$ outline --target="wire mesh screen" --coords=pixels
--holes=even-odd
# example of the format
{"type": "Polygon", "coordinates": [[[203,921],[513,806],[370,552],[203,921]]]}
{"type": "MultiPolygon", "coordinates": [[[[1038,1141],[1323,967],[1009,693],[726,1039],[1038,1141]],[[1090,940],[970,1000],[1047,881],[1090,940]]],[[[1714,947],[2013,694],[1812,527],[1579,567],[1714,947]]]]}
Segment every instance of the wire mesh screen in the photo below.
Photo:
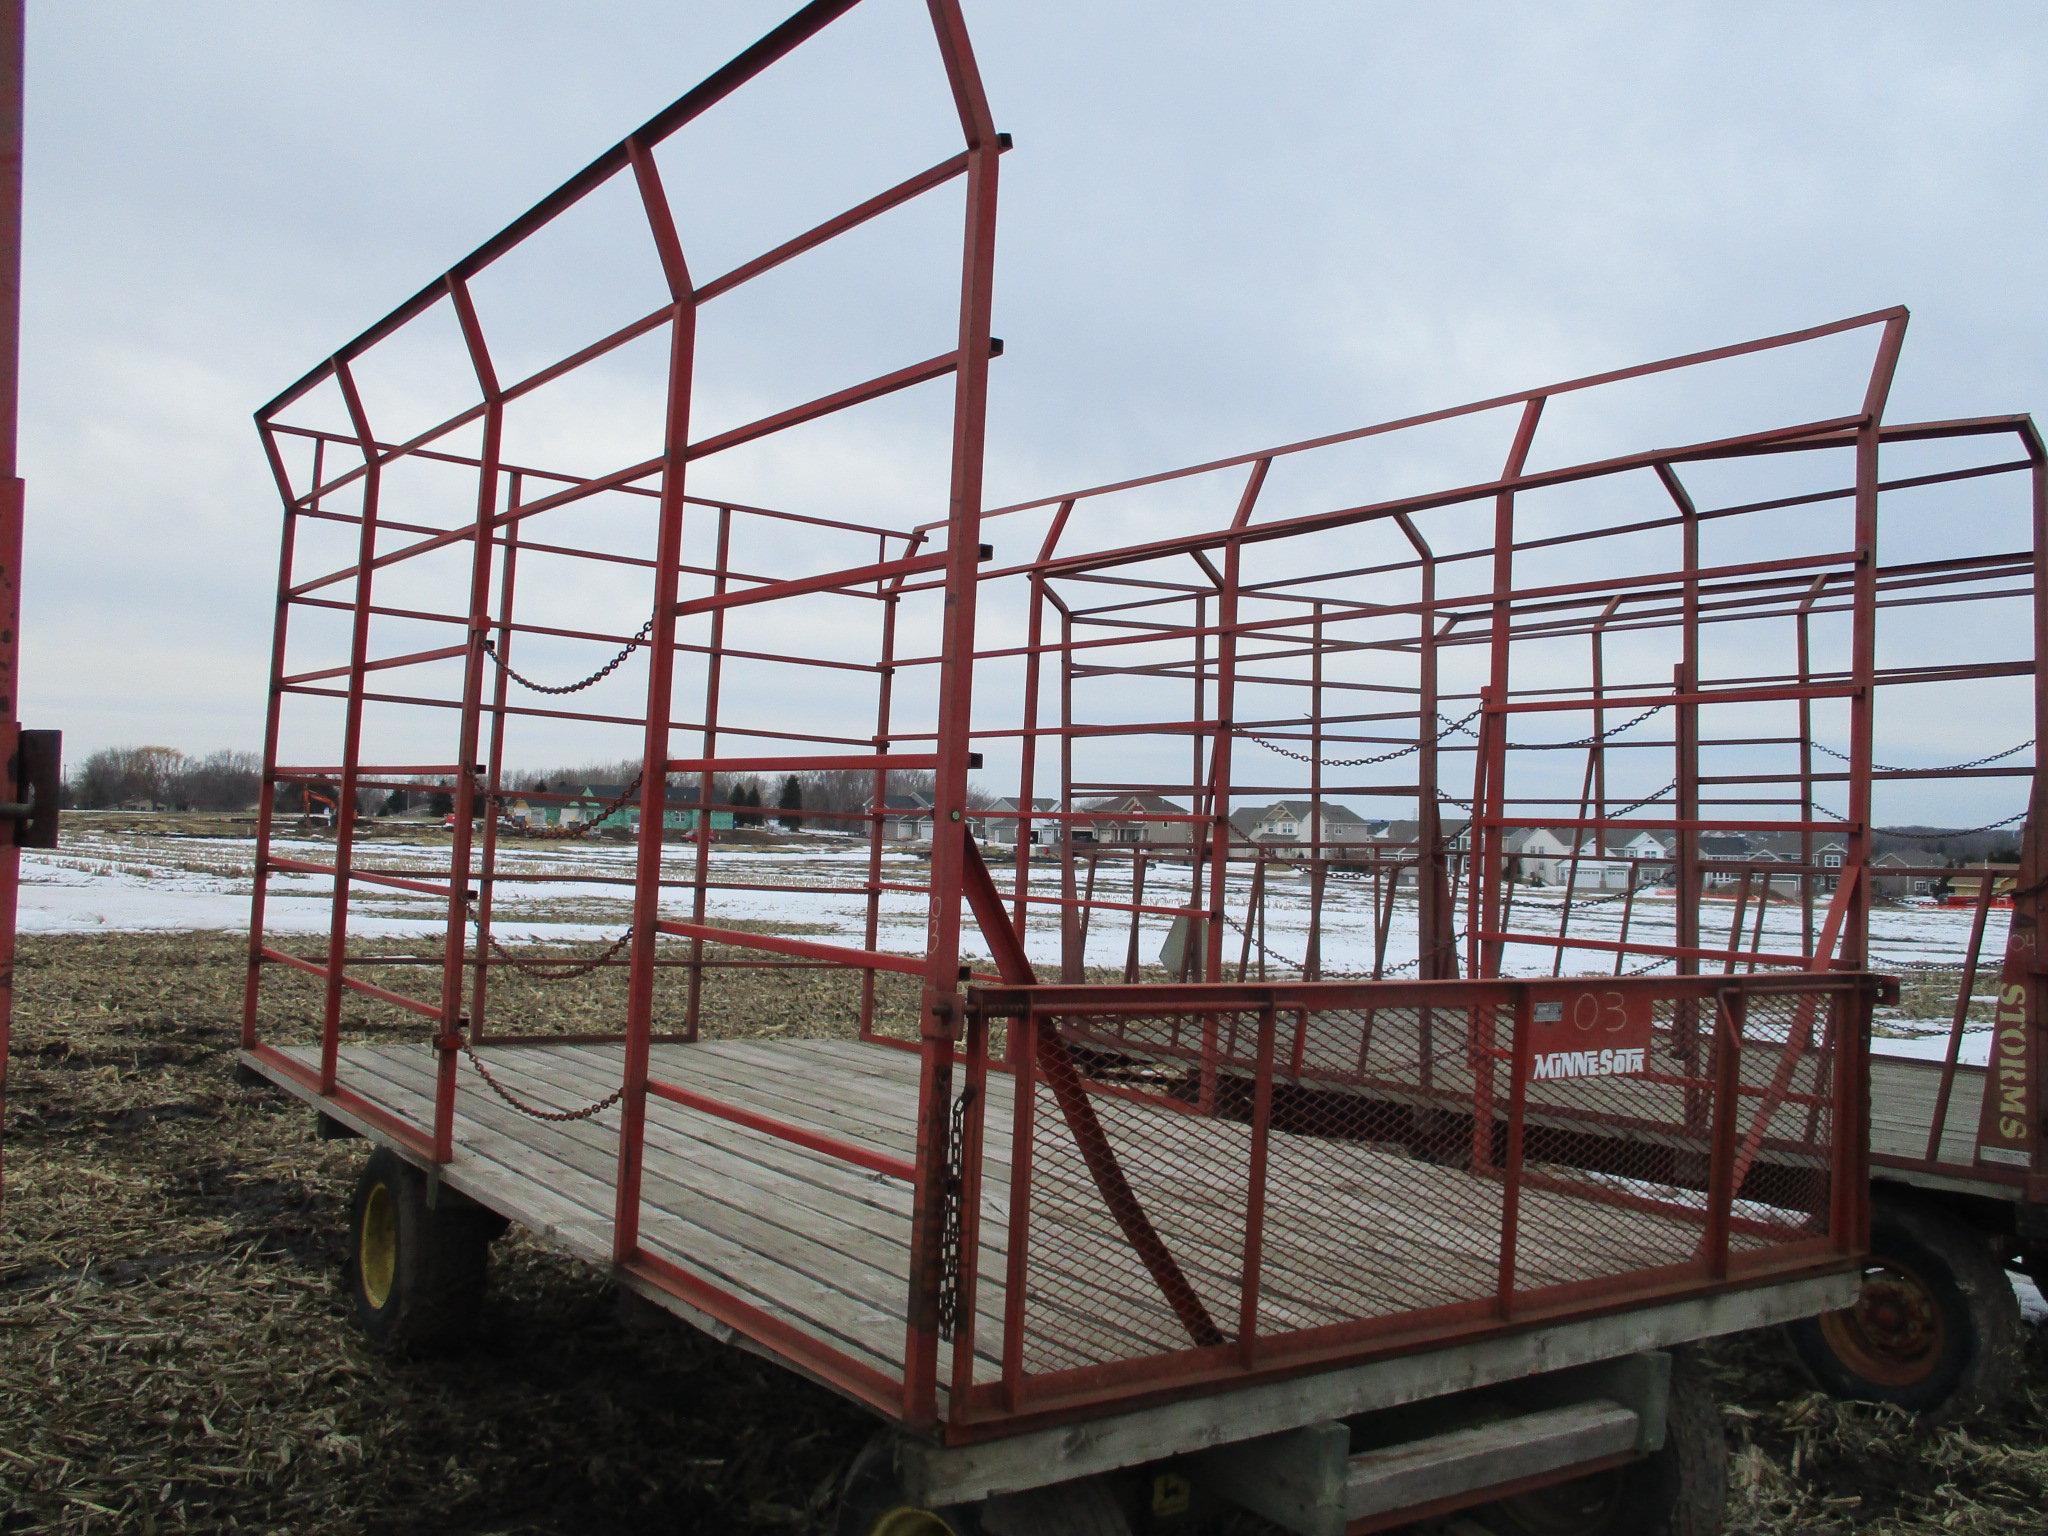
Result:
{"type": "Polygon", "coordinates": [[[1272,1345],[1363,1346],[1421,1327],[1546,1315],[1665,1280],[1717,1280],[1846,1249],[1851,1183],[1838,1177],[1837,1051],[1864,1007],[1859,978],[1747,978],[1183,988],[1157,1011],[1118,987],[1018,988],[990,1011],[1016,1020],[1020,1060],[1006,1212],[990,1210],[990,1231],[1006,1229],[1014,1292],[1006,1302],[1010,1366],[1030,1377],[1224,1346],[1248,1362],[1272,1345]]]}
{"type": "Polygon", "coordinates": [[[1203,1039],[1257,1039],[1258,1016],[1222,1012],[1147,1018],[1120,1032],[1110,1020],[1075,1015],[1051,1023],[1052,1042],[1065,1061],[1039,1072],[1029,1113],[1035,1130],[1029,1198],[1033,1214],[1025,1293],[1033,1325],[1025,1334],[1024,1367],[1039,1372],[1135,1358],[1236,1337],[1251,1162],[1249,1116],[1220,1106],[1212,1073],[1206,1100],[1199,1059],[1203,1039]]]}

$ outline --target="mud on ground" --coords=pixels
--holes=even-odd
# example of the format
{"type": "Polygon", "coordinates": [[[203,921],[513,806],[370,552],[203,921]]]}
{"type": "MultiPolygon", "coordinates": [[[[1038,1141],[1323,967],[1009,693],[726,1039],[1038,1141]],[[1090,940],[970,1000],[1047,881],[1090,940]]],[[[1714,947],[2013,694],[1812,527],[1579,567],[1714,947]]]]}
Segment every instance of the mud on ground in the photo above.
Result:
{"type": "MultiPolygon", "coordinates": [[[[817,1529],[830,1481],[871,1429],[863,1413],[743,1352],[714,1346],[683,1327],[622,1321],[600,1276],[514,1233],[494,1253],[487,1348],[442,1363],[396,1364],[367,1352],[351,1325],[340,1280],[345,1209],[362,1143],[316,1141],[302,1105],[232,1078],[244,950],[228,935],[112,935],[25,939],[17,968],[18,1012],[4,1149],[6,1193],[0,1216],[0,1531],[588,1532],[796,1532],[817,1529]]],[[[2031,1392],[1995,1421],[1923,1435],[1895,1417],[1807,1394],[1772,1338],[1731,1341],[1706,1356],[1724,1400],[1736,1489],[1730,1531],[1828,1536],[2040,1535],[2048,1502],[2048,1329],[2030,1329],[2031,1392]]],[[[809,1033],[816,1015],[803,973],[733,973],[718,1001],[726,1031],[809,1033]]],[[[568,1018],[605,1006],[605,977],[548,995],[568,1018]]],[[[286,993],[274,1005],[288,1013],[311,1005],[286,993]]]]}

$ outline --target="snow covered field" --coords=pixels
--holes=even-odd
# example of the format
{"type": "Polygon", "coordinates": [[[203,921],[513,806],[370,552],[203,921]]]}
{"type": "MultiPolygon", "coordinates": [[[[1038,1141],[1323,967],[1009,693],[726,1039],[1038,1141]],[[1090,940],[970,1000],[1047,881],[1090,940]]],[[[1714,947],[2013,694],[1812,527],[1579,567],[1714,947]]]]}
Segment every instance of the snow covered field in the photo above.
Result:
{"type": "MultiPolygon", "coordinates": [[[[20,925],[24,933],[239,930],[248,922],[254,844],[249,837],[175,836],[94,827],[89,816],[68,821],[62,850],[24,853],[20,925]]],[[[862,943],[866,898],[839,888],[864,880],[868,852],[850,838],[806,835],[775,847],[723,846],[713,850],[710,921],[757,924],[852,946],[862,943]]],[[[493,932],[508,942],[602,943],[618,935],[628,915],[633,852],[622,841],[500,848],[502,876],[546,876],[545,882],[499,884],[493,932]]],[[[1880,908],[1872,920],[1872,953],[1881,969],[1960,964],[1972,914],[1938,907],[1880,908]]],[[[1376,929],[1371,886],[1360,880],[1331,880],[1325,897],[1323,954],[1326,975],[1369,969],[1376,929]]],[[[352,931],[366,937],[412,936],[441,930],[440,903],[428,895],[357,884],[352,931]]],[[[1306,950],[1310,882],[1283,872],[1268,877],[1264,939],[1271,973],[1285,976],[1306,950]]],[[[266,927],[273,936],[325,933],[332,885],[324,876],[290,873],[272,879],[266,927]]],[[[915,954],[925,943],[925,899],[913,890],[883,892],[878,947],[915,954]]],[[[446,868],[446,844],[379,841],[362,845],[366,861],[433,879],[446,868]]],[[[1123,913],[1097,912],[1087,935],[1088,964],[1120,967],[1127,953],[1130,919],[1123,913]]],[[[1635,900],[1629,937],[1650,943],[1672,943],[1674,906],[1669,898],[1642,893],[1635,900]]],[[[1899,1055],[1940,1055],[1946,1028],[1885,1021],[1880,1050],[1899,1055]]],[[[1621,932],[1621,901],[1584,898],[1570,918],[1573,936],[1614,940],[1621,932]]],[[[1556,932],[1561,895],[1540,890],[1517,892],[1513,925],[1524,932],[1556,932]]],[[[1764,913],[1763,948],[1793,954],[1804,948],[1797,908],[1781,899],[1764,913]]],[[[1189,870],[1155,865],[1147,873],[1145,904],[1169,909],[1189,900],[1189,870]]],[[[1386,950],[1390,969],[1414,957],[1416,906],[1405,898],[1394,905],[1386,950]]],[[[929,869],[910,844],[884,857],[882,883],[917,886],[929,869]]],[[[1037,908],[1027,941],[1034,960],[1055,961],[1059,942],[1051,906],[1037,908]]],[[[332,859],[332,839],[288,836],[274,843],[276,856],[318,863],[332,859]]],[[[1503,967],[1513,974],[1548,974],[1553,951],[1528,944],[1509,946],[1503,967]]],[[[1138,936],[1141,962],[1156,960],[1172,919],[1147,915],[1138,936]]],[[[1095,893],[1100,900],[1128,900],[1129,871],[1104,863],[1095,893]]],[[[1716,901],[1702,915],[1708,944],[1725,935],[1734,904],[1716,901]]],[[[678,844],[665,864],[665,877],[684,881],[693,870],[694,850],[678,844]]],[[[1242,923],[1249,898],[1248,877],[1232,877],[1230,910],[1242,923]]],[[[1992,913],[1985,956],[2002,953],[2005,913],[1992,913]]],[[[1974,1028],[1964,1042],[1964,1060],[1984,1061],[1988,1035],[1974,1028]]],[[[1057,872],[1045,867],[1033,872],[1034,893],[1057,895],[1057,872]]],[[[1234,963],[1244,941],[1240,928],[1226,934],[1226,954],[1234,963]]],[[[671,892],[671,911],[686,914],[687,892],[671,892]]],[[[1988,1026],[1990,997],[1984,992],[1974,1010],[1988,1026]]]]}

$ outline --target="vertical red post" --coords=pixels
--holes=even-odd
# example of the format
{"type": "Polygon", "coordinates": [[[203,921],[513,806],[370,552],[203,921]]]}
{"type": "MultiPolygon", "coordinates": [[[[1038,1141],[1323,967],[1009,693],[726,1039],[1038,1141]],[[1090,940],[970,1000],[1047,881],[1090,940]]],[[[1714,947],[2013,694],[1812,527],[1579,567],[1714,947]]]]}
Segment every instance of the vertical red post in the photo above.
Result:
{"type": "MultiPolygon", "coordinates": [[[[1240,1305],[1238,1324],[1238,1359],[1247,1368],[1255,1364],[1263,1251],[1263,1229],[1268,1178],[1269,1138],[1278,1013],[1270,1000],[1260,1009],[1247,1185],[1244,1246],[1242,1251],[1240,1305]]],[[[1305,1033],[1305,1015],[1300,1033],[1305,1033]]]]}
{"type": "Polygon", "coordinates": [[[1001,1383],[1005,1408],[1014,1413],[1022,1405],[1024,1368],[1023,1355],[1027,1316],[1031,1203],[1040,1018],[1027,1007],[1008,1021],[1014,1097],[1011,1133],[1011,1176],[1009,1192],[1001,1383]]]}
{"type": "MultiPolygon", "coordinates": [[[[872,951],[877,947],[880,928],[880,900],[884,831],[887,819],[888,771],[879,765],[873,772],[867,828],[868,845],[863,946],[872,951]]],[[[877,756],[886,755],[890,746],[894,687],[896,634],[901,578],[888,584],[883,602],[879,655],[875,734],[871,743],[877,756]]],[[[858,1032],[863,1040],[873,1036],[877,981],[876,971],[869,967],[861,972],[858,1032]]],[[[906,556],[915,552],[918,541],[914,539],[905,550],[906,556]]],[[[879,552],[886,559],[887,543],[882,539],[879,552]]]]}
{"type": "Polygon", "coordinates": [[[1746,1025],[1747,992],[1733,985],[1718,990],[1712,1011],[1715,1023],[1710,1050],[1713,1089],[1712,1136],[1709,1148],[1707,1227],[1703,1243],[1708,1275],[1717,1280],[1728,1276],[1732,1206],[1739,1192],[1734,1186],[1741,1077],[1741,1054],[1746,1025]]]}
{"type": "MultiPolygon", "coordinates": [[[[241,1040],[244,1050],[257,1044],[257,1020],[262,979],[264,927],[273,819],[275,814],[276,772],[283,697],[282,682],[288,638],[291,601],[289,594],[294,560],[298,500],[275,435],[266,422],[258,423],[284,508],[280,547],[277,599],[273,619],[270,671],[252,879],[250,935],[244,990],[241,1040]]],[[[317,509],[325,456],[325,439],[314,440],[308,500],[317,509]]]]}
{"type": "MultiPolygon", "coordinates": [[[[504,803],[504,763],[514,602],[520,525],[516,520],[507,522],[502,537],[503,556],[495,643],[497,656],[490,714],[491,726],[486,768],[488,788],[475,913],[475,953],[470,1010],[470,1039],[480,1043],[486,1036],[492,914],[495,898],[495,878],[498,825],[504,803]]],[[[523,491],[522,476],[515,471],[508,476],[507,503],[509,512],[519,507],[523,491]]]]}
{"type": "MultiPolygon", "coordinates": [[[[1501,885],[1507,878],[1499,820],[1505,813],[1506,715],[1490,712],[1481,716],[1488,728],[1482,733],[1481,754],[1486,760],[1486,789],[1483,803],[1475,797],[1472,826],[1476,876],[1483,877],[1479,909],[1482,931],[1492,935],[1501,931],[1501,885]]],[[[1495,711],[1508,700],[1511,673],[1514,518],[1514,493],[1503,489],[1495,501],[1487,701],[1495,711]]],[[[1544,396],[1527,399],[1501,475],[1510,482],[1522,474],[1544,406],[1544,396]]],[[[1497,937],[1481,939],[1477,960],[1486,975],[1499,975],[1503,944],[1497,937]]]]}
{"type": "MultiPolygon", "coordinates": [[[[478,777],[485,644],[490,637],[490,597],[503,418],[503,397],[482,329],[463,279],[450,278],[448,289],[484,402],[484,412],[467,613],[464,682],[459,717],[447,914],[440,1007],[433,1142],[436,1161],[447,1161],[452,1153],[452,1130],[459,1049],[463,1043],[464,956],[473,894],[470,885],[475,816],[479,813],[478,777]]],[[[485,798],[480,810],[488,817],[494,814],[494,803],[485,798]]]]}
{"type": "Polygon", "coordinates": [[[660,894],[661,864],[679,584],[685,502],[685,482],[695,345],[695,298],[684,254],[651,152],[634,140],[628,143],[630,162],[673,302],[671,322],[657,546],[652,595],[647,694],[623,1070],[613,1246],[615,1263],[627,1263],[638,1251],[637,1237],[660,894]]]}
{"type": "MultiPolygon", "coordinates": [[[[715,781],[715,772],[707,766],[699,776],[692,909],[692,922],[702,925],[706,922],[715,781]]],[[[708,761],[716,755],[726,609],[717,607],[711,611],[706,674],[701,756],[708,761]]],[[[690,941],[690,961],[685,1009],[684,1034],[693,1041],[699,1034],[702,990],[704,939],[694,936],[690,941]]],[[[721,506],[718,515],[712,594],[721,596],[727,591],[732,510],[721,506]]],[[[872,934],[867,947],[874,947],[872,934]]]]}
{"type": "Polygon", "coordinates": [[[957,0],[930,0],[930,13],[967,145],[965,217],[953,411],[953,429],[936,745],[935,803],[926,979],[921,1002],[920,1093],[906,1335],[904,1414],[907,1425],[919,1429],[935,1422],[937,1330],[953,1039],[959,1020],[959,951],[968,828],[966,824],[984,438],[986,418],[1000,145],[957,0]]]}
{"type": "MultiPolygon", "coordinates": [[[[17,473],[24,51],[24,11],[22,0],[0,2],[0,754],[0,763],[13,764],[19,739],[19,650],[21,567],[25,489],[17,473]]],[[[4,1130],[7,1068],[10,1044],[20,851],[8,822],[0,836],[0,1130],[4,1130]]],[[[5,784],[9,800],[19,800],[18,783],[5,784]]]]}
{"type": "MultiPolygon", "coordinates": [[[[1230,793],[1235,702],[1235,672],[1239,625],[1241,541],[1233,536],[1225,546],[1221,586],[1217,596],[1217,640],[1215,726],[1209,772],[1209,915],[1205,935],[1203,978],[1211,983],[1222,979],[1223,918],[1226,910],[1230,829],[1230,793]]],[[[1246,528],[1270,468],[1270,458],[1255,460],[1231,524],[1233,534],[1246,528]]]]}
{"type": "Polygon", "coordinates": [[[362,481],[357,562],[355,567],[350,656],[339,783],[335,807],[335,870],[327,950],[322,1022],[320,1092],[331,1095],[336,1086],[339,1037],[363,713],[382,460],[347,360],[337,357],[332,368],[366,465],[362,481]]]}

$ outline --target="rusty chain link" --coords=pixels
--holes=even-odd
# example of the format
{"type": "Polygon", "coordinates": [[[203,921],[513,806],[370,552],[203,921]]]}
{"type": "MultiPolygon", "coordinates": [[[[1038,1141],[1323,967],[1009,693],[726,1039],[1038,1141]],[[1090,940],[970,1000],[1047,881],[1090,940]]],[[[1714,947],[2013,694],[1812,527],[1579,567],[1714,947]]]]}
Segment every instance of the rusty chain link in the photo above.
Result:
{"type": "MultiPolygon", "coordinates": [[[[1316,758],[1313,754],[1298,752],[1279,744],[1276,740],[1248,732],[1237,732],[1247,739],[1281,755],[1302,763],[1319,763],[1322,767],[1337,768],[1371,766],[1390,761],[1420,751],[1422,743],[1404,745],[1383,753],[1353,758],[1316,758]]],[[[1440,742],[1454,732],[1462,730],[1482,712],[1476,709],[1458,720],[1445,722],[1434,739],[1440,742]]]]}
{"type": "MultiPolygon", "coordinates": [[[[2025,809],[2002,819],[1973,828],[1920,832],[1911,832],[1888,829],[1873,829],[1884,836],[1909,841],[1933,843],[1952,838],[1975,836],[1986,832],[2004,829],[2024,820],[2028,813],[2025,809]]],[[[1845,825],[1849,824],[1849,817],[1826,806],[1814,804],[1813,811],[1845,825]]]]}
{"type": "Polygon", "coordinates": [[[583,679],[564,685],[549,685],[531,679],[514,668],[499,655],[495,642],[487,637],[482,641],[482,649],[509,677],[535,692],[558,696],[578,692],[590,687],[611,674],[629,658],[632,652],[649,641],[656,616],[650,614],[648,619],[616,655],[583,679]]]}
{"type": "MultiPolygon", "coordinates": [[[[1988,765],[2033,747],[2036,740],[2030,739],[1998,752],[1957,763],[1916,768],[1872,762],[1871,767],[1878,771],[1902,773],[1948,773],[1964,771],[1988,765]]],[[[1811,749],[1847,764],[1851,760],[1846,754],[1817,742],[1810,742],[1811,749]]]]}
{"type": "Polygon", "coordinates": [[[567,1111],[550,1111],[526,1103],[499,1082],[485,1065],[471,1043],[465,1040],[460,1048],[493,1093],[516,1111],[538,1120],[555,1123],[566,1123],[588,1119],[619,1103],[623,1096],[623,1086],[591,1104],[567,1111]]]}
{"type": "MultiPolygon", "coordinates": [[[[632,929],[628,927],[594,956],[567,958],[557,961],[538,961],[520,956],[493,936],[485,939],[489,948],[517,971],[544,982],[566,981],[590,974],[606,965],[629,944],[632,938],[632,929]]],[[[472,913],[472,924],[477,921],[472,913]]]]}

